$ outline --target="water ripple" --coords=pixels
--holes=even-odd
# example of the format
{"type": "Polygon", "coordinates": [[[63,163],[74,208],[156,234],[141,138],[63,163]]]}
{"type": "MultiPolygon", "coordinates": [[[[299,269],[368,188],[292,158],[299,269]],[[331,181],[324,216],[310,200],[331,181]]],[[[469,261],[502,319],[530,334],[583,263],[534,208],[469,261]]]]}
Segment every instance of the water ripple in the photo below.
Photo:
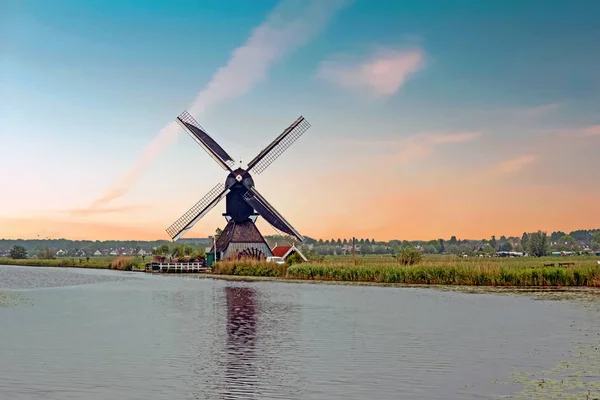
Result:
{"type": "MultiPolygon", "coordinates": [[[[591,334],[600,331],[598,308],[579,309],[566,302],[537,301],[522,297],[475,295],[430,290],[232,282],[143,275],[125,275],[109,271],[80,272],[57,269],[0,267],[0,288],[26,291],[32,305],[0,308],[0,398],[15,399],[228,399],[478,399],[519,392],[518,382],[510,381],[514,371],[543,371],[574,355],[574,341],[599,344],[600,337],[591,334]]],[[[598,379],[596,369],[586,368],[581,384],[595,385],[598,379]]]]}

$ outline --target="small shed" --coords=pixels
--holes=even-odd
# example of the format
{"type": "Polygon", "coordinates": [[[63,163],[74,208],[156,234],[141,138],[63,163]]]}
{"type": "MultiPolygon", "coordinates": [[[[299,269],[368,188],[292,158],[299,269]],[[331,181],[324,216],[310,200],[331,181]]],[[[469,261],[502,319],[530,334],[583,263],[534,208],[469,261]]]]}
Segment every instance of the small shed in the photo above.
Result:
{"type": "Polygon", "coordinates": [[[271,251],[275,257],[282,257],[285,261],[290,256],[295,253],[297,253],[305,262],[308,261],[306,257],[302,254],[300,250],[293,245],[289,246],[280,246],[276,245],[271,251]]]}

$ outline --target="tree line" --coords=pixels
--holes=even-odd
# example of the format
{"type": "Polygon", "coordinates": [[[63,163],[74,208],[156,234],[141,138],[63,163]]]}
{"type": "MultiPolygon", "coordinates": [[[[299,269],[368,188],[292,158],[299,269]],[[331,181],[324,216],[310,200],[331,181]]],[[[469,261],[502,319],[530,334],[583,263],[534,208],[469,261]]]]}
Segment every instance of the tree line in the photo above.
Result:
{"type": "MultiPolygon", "coordinates": [[[[450,239],[420,240],[402,240],[378,241],[373,238],[356,238],[354,244],[361,254],[396,254],[401,248],[414,247],[426,254],[465,254],[484,253],[491,254],[501,251],[525,252],[534,255],[546,254],[552,251],[582,251],[585,247],[600,252],[600,228],[590,230],[578,230],[567,233],[560,231],[555,231],[550,234],[541,231],[533,232],[524,232],[520,237],[503,235],[498,238],[494,235],[490,237],[477,240],[469,239],[459,239],[453,235],[450,239]]],[[[82,251],[88,256],[97,250],[127,248],[136,250],[145,249],[156,255],[176,257],[187,256],[203,256],[205,247],[209,247],[213,241],[209,238],[181,239],[175,243],[166,240],[148,241],[120,241],[116,240],[102,241],[58,239],[35,239],[31,240],[21,239],[0,239],[0,251],[8,252],[11,258],[25,258],[31,256],[42,258],[53,258],[59,249],[66,251],[68,256],[75,256],[75,252],[82,251]]],[[[297,245],[305,252],[310,251],[320,255],[340,254],[348,250],[352,243],[352,238],[317,239],[306,236],[304,242],[297,245]]],[[[270,246],[291,244],[289,236],[271,235],[264,237],[270,246]]],[[[215,236],[218,237],[221,231],[217,229],[215,236]]]]}

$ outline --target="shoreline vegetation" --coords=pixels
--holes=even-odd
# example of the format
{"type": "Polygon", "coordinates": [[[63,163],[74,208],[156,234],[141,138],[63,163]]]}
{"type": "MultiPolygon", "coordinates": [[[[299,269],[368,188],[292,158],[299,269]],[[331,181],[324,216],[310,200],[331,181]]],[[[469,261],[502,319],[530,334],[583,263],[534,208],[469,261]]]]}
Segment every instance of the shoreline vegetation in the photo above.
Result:
{"type": "MultiPolygon", "coordinates": [[[[240,280],[245,277],[249,280],[264,280],[318,282],[343,282],[368,284],[424,286],[430,285],[459,286],[544,288],[579,287],[600,288],[600,265],[597,257],[585,256],[558,257],[554,256],[541,257],[495,258],[479,257],[462,258],[455,256],[426,256],[411,265],[405,265],[396,258],[389,256],[361,256],[353,260],[351,256],[329,256],[322,260],[291,265],[262,262],[252,260],[222,261],[216,263],[213,272],[205,277],[240,280]],[[568,263],[572,265],[562,266],[558,263],[568,263]]],[[[40,259],[0,259],[0,265],[11,265],[49,267],[70,267],[107,269],[125,271],[138,271],[144,268],[144,261],[138,257],[98,257],[87,260],[68,258],[48,260],[40,259]]]]}
{"type": "Polygon", "coordinates": [[[101,269],[118,270],[122,271],[143,270],[145,263],[140,257],[91,257],[89,258],[64,258],[44,259],[28,258],[22,259],[0,258],[0,265],[11,266],[46,267],[69,268],[78,268],[101,269]]]}

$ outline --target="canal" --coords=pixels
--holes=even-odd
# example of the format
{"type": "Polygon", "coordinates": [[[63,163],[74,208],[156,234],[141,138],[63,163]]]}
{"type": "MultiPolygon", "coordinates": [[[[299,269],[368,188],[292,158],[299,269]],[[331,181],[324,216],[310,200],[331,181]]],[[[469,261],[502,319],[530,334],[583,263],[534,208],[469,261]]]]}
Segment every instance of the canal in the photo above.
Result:
{"type": "Polygon", "coordinates": [[[579,398],[600,394],[599,376],[600,304],[592,300],[539,300],[523,295],[471,294],[422,288],[399,288],[265,282],[250,283],[96,270],[0,266],[0,399],[242,399],[484,399],[501,397],[534,399],[579,398]]]}

